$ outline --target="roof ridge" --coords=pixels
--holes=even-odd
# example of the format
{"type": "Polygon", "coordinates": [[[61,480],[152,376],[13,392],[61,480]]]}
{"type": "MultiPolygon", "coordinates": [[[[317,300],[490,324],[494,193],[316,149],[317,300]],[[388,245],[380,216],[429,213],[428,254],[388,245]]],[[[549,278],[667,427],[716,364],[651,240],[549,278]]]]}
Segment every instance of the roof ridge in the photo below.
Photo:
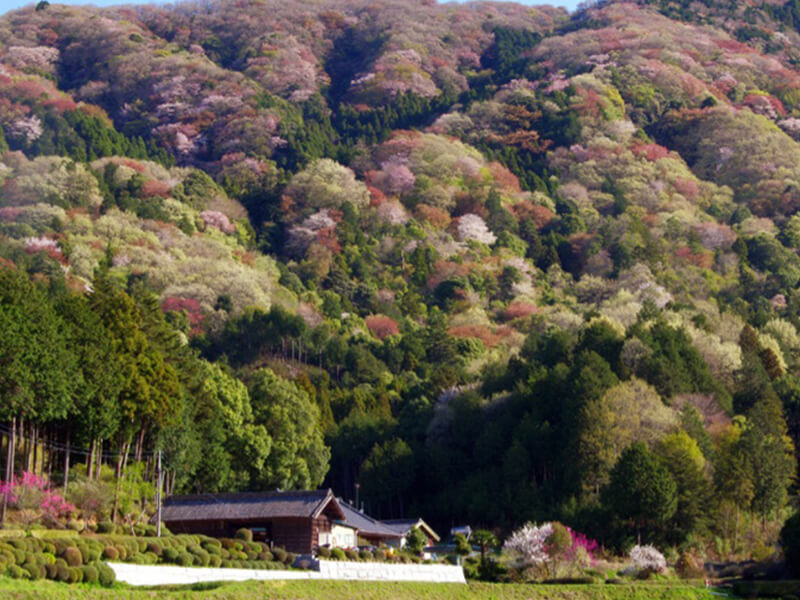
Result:
{"type": "Polygon", "coordinates": [[[186,494],[172,495],[165,498],[165,501],[205,500],[217,498],[221,500],[235,499],[262,498],[311,497],[317,497],[326,498],[331,489],[325,490],[293,490],[279,491],[275,490],[263,491],[223,492],[216,493],[211,492],[192,494],[186,494]]]}

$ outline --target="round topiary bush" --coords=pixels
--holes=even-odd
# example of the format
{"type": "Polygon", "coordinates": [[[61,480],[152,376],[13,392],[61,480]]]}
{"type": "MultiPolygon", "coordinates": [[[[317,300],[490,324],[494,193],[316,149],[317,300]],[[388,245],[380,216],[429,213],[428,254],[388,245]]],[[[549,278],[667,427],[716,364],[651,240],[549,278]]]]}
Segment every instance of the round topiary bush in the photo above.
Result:
{"type": "Polygon", "coordinates": [[[209,566],[214,567],[220,567],[222,562],[222,560],[220,556],[215,554],[210,554],[209,557],[209,566]]]}
{"type": "Polygon", "coordinates": [[[242,528],[237,530],[234,537],[239,540],[242,540],[248,542],[252,542],[253,538],[253,534],[251,529],[246,528],[242,528]]]}
{"type": "Polygon", "coordinates": [[[7,571],[8,575],[15,579],[28,579],[30,576],[28,572],[19,566],[15,565],[9,566],[7,571]]]}
{"type": "Polygon", "coordinates": [[[28,574],[29,578],[33,580],[42,579],[46,577],[46,571],[44,567],[33,563],[27,563],[22,567],[28,574]]]}
{"type": "Polygon", "coordinates": [[[83,581],[87,583],[93,584],[98,583],[99,579],[99,575],[98,570],[95,566],[91,565],[86,565],[81,568],[83,575],[83,581]]]}
{"type": "Polygon", "coordinates": [[[129,557],[133,555],[126,546],[119,544],[115,546],[117,551],[119,560],[124,561],[128,559],[129,557]]]}
{"type": "Polygon", "coordinates": [[[333,548],[331,551],[331,558],[334,560],[342,561],[347,559],[345,552],[342,549],[338,548],[333,548]]]}
{"type": "Polygon", "coordinates": [[[355,550],[349,549],[345,551],[345,555],[347,559],[353,561],[358,559],[358,554],[355,550]]]}
{"type": "Polygon", "coordinates": [[[160,557],[163,553],[163,549],[161,545],[155,542],[148,542],[146,547],[147,551],[152,553],[160,557]]]}
{"type": "Polygon", "coordinates": [[[110,587],[114,584],[116,580],[116,576],[114,571],[107,565],[103,563],[97,563],[96,567],[97,567],[99,579],[100,584],[105,587],[110,587]]]}
{"type": "Polygon", "coordinates": [[[67,563],[70,567],[77,567],[83,565],[83,559],[82,554],[77,547],[72,546],[65,549],[63,557],[67,563]]]}
{"type": "Polygon", "coordinates": [[[164,548],[162,556],[162,561],[164,562],[173,563],[177,562],[178,557],[179,553],[176,549],[172,548],[164,548]]]}
{"type": "Polygon", "coordinates": [[[69,567],[69,583],[73,584],[78,583],[82,581],[83,574],[80,568],[73,567],[69,567]]]}
{"type": "Polygon", "coordinates": [[[272,551],[275,559],[280,562],[285,562],[287,555],[286,550],[280,547],[275,547],[272,551]]]}
{"type": "Polygon", "coordinates": [[[55,564],[50,564],[46,565],[46,567],[47,572],[46,577],[49,579],[55,579],[57,578],[58,568],[55,564]]]}
{"type": "Polygon", "coordinates": [[[97,533],[104,534],[112,534],[115,532],[115,528],[114,524],[109,521],[104,521],[97,524],[97,533]]]}
{"type": "Polygon", "coordinates": [[[329,548],[325,547],[320,547],[317,552],[318,557],[327,559],[331,557],[331,551],[329,548]]]}
{"type": "Polygon", "coordinates": [[[106,546],[103,551],[103,557],[109,560],[116,561],[119,557],[119,553],[117,549],[113,546],[106,546]]]}
{"type": "Polygon", "coordinates": [[[297,554],[289,552],[286,556],[285,561],[284,559],[283,563],[290,566],[294,564],[297,558],[297,554]]]}
{"type": "Polygon", "coordinates": [[[383,549],[379,549],[374,552],[374,560],[382,562],[386,560],[386,553],[383,549]]]}
{"type": "Polygon", "coordinates": [[[274,557],[272,553],[268,551],[264,551],[259,554],[258,557],[259,560],[265,562],[270,562],[274,560],[274,557]]]}
{"type": "Polygon", "coordinates": [[[70,567],[64,564],[57,564],[57,579],[62,582],[69,582],[70,576],[70,567]]]}
{"type": "Polygon", "coordinates": [[[366,550],[361,550],[358,554],[359,559],[363,560],[364,561],[369,561],[373,559],[373,555],[370,551],[366,550]]]}
{"type": "Polygon", "coordinates": [[[181,552],[178,556],[177,560],[177,564],[184,566],[191,566],[194,561],[193,557],[190,553],[186,552],[181,552]]]}

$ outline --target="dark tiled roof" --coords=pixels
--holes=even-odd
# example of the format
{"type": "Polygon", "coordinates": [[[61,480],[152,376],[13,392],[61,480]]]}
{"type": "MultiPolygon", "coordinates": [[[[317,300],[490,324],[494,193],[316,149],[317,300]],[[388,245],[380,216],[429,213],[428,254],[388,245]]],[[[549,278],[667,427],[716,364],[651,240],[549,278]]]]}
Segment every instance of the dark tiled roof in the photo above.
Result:
{"type": "Polygon", "coordinates": [[[213,494],[200,494],[168,497],[165,501],[161,517],[164,522],[208,520],[244,520],[289,517],[299,517],[316,518],[331,502],[335,516],[340,518],[344,516],[331,490],[310,491],[260,492],[213,494]]]}
{"type": "Polygon", "coordinates": [[[341,499],[337,499],[345,515],[344,523],[348,525],[357,528],[360,534],[368,536],[378,536],[386,538],[399,538],[403,535],[398,533],[383,523],[361,512],[351,505],[341,499]]]}

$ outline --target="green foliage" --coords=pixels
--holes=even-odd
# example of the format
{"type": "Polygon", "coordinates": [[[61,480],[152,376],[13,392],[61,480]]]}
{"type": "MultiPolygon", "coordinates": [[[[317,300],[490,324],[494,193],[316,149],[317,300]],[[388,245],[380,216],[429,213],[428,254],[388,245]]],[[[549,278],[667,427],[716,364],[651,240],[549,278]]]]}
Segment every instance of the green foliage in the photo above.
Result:
{"type": "Polygon", "coordinates": [[[646,526],[644,533],[651,536],[653,532],[663,529],[676,512],[678,500],[676,483],[667,469],[642,443],[635,443],[623,452],[611,473],[609,484],[604,491],[604,498],[618,518],[625,522],[633,524],[639,537],[646,526]]]}

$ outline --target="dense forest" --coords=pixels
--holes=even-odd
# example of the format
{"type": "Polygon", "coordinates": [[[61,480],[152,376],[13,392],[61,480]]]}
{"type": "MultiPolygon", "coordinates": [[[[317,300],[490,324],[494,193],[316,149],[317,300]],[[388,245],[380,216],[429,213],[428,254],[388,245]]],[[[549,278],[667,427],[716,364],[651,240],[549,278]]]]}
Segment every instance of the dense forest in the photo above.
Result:
{"type": "Polygon", "coordinates": [[[150,510],[156,455],[163,457],[167,493],[329,488],[350,499],[358,486],[367,511],[382,519],[419,515],[440,528],[467,523],[505,533],[527,521],[559,520],[613,548],[625,549],[638,539],[727,559],[766,556],[794,503],[800,423],[800,12],[799,3],[655,0],[590,2],[577,11],[502,3],[438,4],[430,0],[224,0],[116,8],[70,7],[44,2],[0,16],[0,430],[5,478],[26,471],[104,488],[116,518],[150,510]]]}

